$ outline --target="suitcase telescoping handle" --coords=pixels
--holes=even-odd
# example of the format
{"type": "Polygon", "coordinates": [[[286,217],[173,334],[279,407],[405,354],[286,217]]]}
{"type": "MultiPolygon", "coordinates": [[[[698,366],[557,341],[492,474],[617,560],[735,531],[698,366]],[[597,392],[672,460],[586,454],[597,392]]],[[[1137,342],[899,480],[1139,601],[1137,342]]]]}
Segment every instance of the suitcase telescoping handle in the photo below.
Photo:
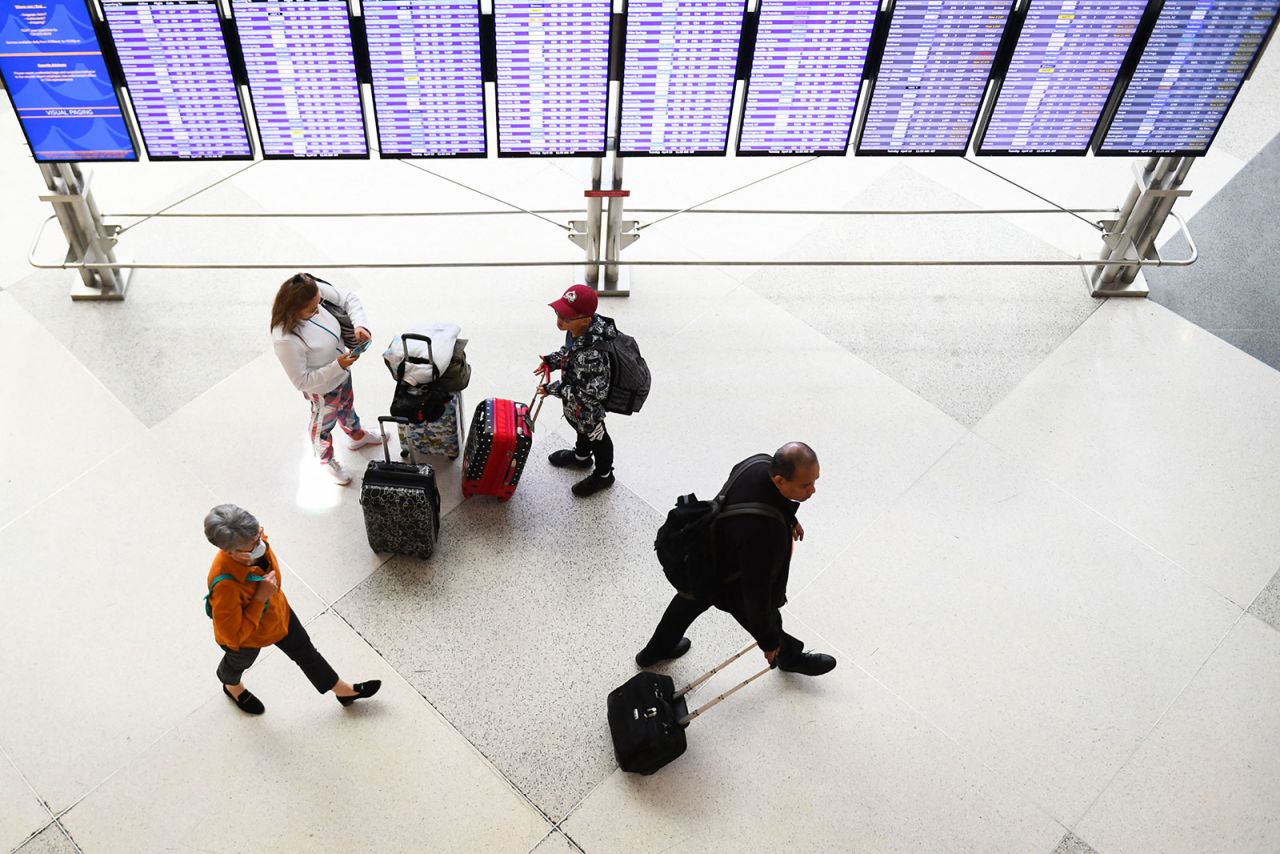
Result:
{"type": "Polygon", "coordinates": [[[541,369],[543,375],[542,380],[535,389],[534,397],[529,406],[529,412],[528,421],[531,427],[534,425],[542,407],[545,397],[539,395],[537,391],[550,382],[550,377],[551,371],[550,367],[544,364],[541,369]]]}
{"type": "Polygon", "coordinates": [[[380,432],[383,444],[384,452],[384,458],[387,463],[391,462],[388,439],[385,427],[385,422],[392,422],[406,425],[410,423],[408,419],[403,417],[387,416],[379,416],[378,419],[380,432]]]}
{"type": "Polygon", "coordinates": [[[435,363],[431,338],[417,333],[402,333],[401,337],[404,356],[398,371],[397,380],[402,381],[408,364],[429,364],[432,369],[433,381],[438,380],[441,373],[435,363]],[[410,356],[408,340],[416,340],[425,342],[427,346],[428,359],[410,356]]]}
{"type": "MultiPolygon", "coordinates": [[[[675,722],[681,726],[686,726],[693,720],[737,691],[774,669],[770,665],[744,680],[683,717],[675,722]]],[[[752,643],[740,651],[697,678],[674,695],[673,699],[680,698],[709,679],[715,674],[755,648],[758,644],[752,643]]]]}

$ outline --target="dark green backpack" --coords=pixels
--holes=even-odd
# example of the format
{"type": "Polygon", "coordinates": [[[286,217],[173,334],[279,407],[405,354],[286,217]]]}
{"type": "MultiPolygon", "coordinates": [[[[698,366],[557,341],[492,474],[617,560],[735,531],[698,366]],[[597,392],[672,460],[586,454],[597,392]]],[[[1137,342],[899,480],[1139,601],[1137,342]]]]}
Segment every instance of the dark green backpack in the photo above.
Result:
{"type": "MultiPolygon", "coordinates": [[[[214,587],[221,581],[235,578],[235,576],[229,573],[223,573],[216,576],[210,581],[208,592],[204,598],[205,609],[207,617],[212,618],[212,609],[210,599],[214,587]]],[[[247,575],[246,580],[252,582],[260,582],[264,580],[263,576],[250,573],[247,575]]],[[[268,601],[264,606],[270,606],[268,601]]],[[[266,607],[263,608],[265,613],[266,607]]]]}

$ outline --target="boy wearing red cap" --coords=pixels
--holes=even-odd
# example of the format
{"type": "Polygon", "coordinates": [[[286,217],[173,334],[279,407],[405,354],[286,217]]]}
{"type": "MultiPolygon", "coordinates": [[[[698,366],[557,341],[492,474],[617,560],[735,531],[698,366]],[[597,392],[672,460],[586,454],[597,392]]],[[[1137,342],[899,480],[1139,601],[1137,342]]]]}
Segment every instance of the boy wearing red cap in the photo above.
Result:
{"type": "Polygon", "coordinates": [[[594,345],[615,338],[618,333],[613,320],[596,313],[599,298],[593,289],[581,284],[569,287],[560,298],[550,304],[557,316],[557,329],[566,332],[566,344],[554,353],[542,357],[542,363],[552,370],[561,372],[561,379],[540,388],[539,394],[559,397],[563,403],[564,416],[577,433],[575,448],[557,450],[548,457],[553,466],[585,469],[594,465],[594,471],[571,488],[575,496],[587,497],[613,485],[613,443],[605,428],[606,402],[610,389],[610,356],[594,345]]]}

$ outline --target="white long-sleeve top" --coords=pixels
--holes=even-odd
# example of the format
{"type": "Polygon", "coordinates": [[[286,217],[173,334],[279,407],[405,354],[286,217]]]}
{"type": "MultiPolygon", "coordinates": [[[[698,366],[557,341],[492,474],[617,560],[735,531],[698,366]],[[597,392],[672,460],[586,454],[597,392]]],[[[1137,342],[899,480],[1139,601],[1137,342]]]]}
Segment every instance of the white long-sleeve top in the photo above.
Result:
{"type": "MultiPolygon", "coordinates": [[[[272,329],[274,351],[290,380],[299,391],[310,394],[324,394],[336,388],[344,382],[349,372],[335,360],[348,349],[342,344],[340,324],[322,305],[315,317],[300,322],[295,330],[289,331],[278,325],[272,329]]],[[[368,321],[359,298],[352,292],[340,290],[326,283],[316,282],[322,299],[341,306],[356,327],[368,327],[368,321]]]]}

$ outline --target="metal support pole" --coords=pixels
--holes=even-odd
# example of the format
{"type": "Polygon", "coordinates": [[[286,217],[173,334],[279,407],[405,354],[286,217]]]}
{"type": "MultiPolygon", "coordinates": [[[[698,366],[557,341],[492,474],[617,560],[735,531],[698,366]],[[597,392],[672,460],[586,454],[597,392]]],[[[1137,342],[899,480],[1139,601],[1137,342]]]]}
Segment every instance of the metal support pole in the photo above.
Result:
{"type": "Polygon", "coordinates": [[[571,230],[567,237],[585,251],[587,257],[580,276],[582,282],[595,289],[599,290],[602,205],[602,198],[600,194],[602,184],[603,158],[592,158],[592,187],[585,194],[587,201],[587,214],[585,220],[575,220],[570,222],[571,230]]]}
{"type": "Polygon", "coordinates": [[[82,282],[72,288],[70,295],[73,300],[123,300],[133,271],[107,266],[97,267],[84,265],[118,263],[114,251],[119,226],[104,224],[85,177],[76,163],[40,164],[40,169],[50,193],[39,196],[40,200],[50,202],[68,243],[67,263],[74,262],[82,282]]]}
{"type": "Polygon", "coordinates": [[[1135,182],[1115,220],[1106,223],[1102,260],[1116,262],[1095,269],[1086,279],[1092,296],[1148,296],[1149,290],[1136,265],[1118,262],[1130,262],[1149,258],[1154,240],[1153,231],[1157,234],[1171,211],[1174,199],[1190,192],[1178,189],[1190,166],[1183,159],[1172,157],[1152,157],[1141,168],[1134,166],[1135,182]]]}
{"type": "Polygon", "coordinates": [[[623,159],[615,153],[613,161],[611,192],[609,197],[607,230],[605,236],[605,260],[612,263],[606,265],[604,273],[605,283],[599,294],[603,296],[629,296],[629,272],[615,264],[620,260],[621,250],[636,241],[639,236],[634,221],[627,222],[622,219],[626,196],[630,194],[623,189],[623,159]]]}
{"type": "MultiPolygon", "coordinates": [[[[1134,242],[1139,256],[1143,258],[1152,257],[1156,241],[1176,201],[1181,196],[1176,193],[1180,190],[1194,161],[1193,157],[1183,157],[1175,170],[1168,175],[1163,188],[1166,194],[1159,196],[1150,216],[1134,242]]],[[[1120,280],[1128,284],[1134,282],[1139,270],[1135,267],[1127,267],[1120,274],[1120,280]]]]}

